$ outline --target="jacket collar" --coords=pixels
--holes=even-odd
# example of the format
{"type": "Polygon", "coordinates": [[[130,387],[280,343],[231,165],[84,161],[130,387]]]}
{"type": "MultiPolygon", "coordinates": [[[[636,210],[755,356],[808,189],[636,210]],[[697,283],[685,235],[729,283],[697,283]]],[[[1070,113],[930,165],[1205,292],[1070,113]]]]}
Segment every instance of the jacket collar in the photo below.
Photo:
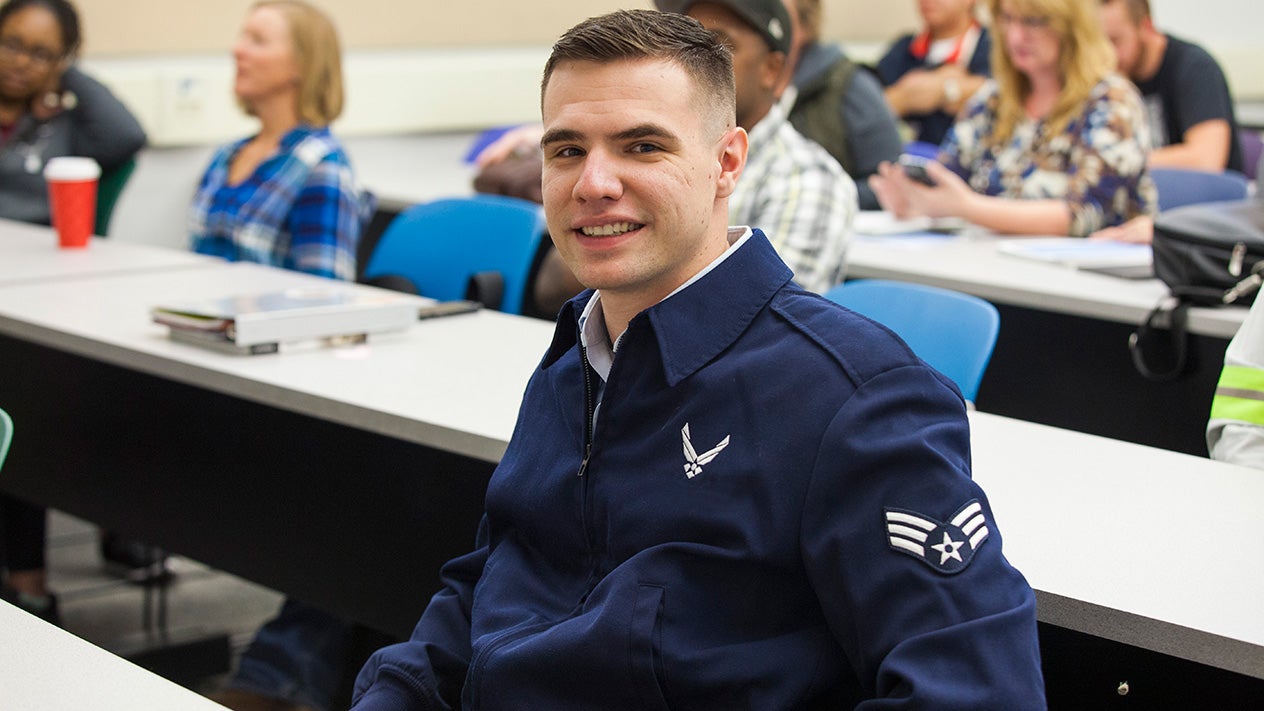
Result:
{"type": "MultiPolygon", "coordinates": [[[[776,253],[761,230],[755,229],[746,244],[690,286],[635,316],[628,325],[627,338],[655,338],[669,386],[674,386],[691,375],[726,349],[740,336],[777,291],[790,281],[793,274],[776,253]]],[[[578,318],[594,292],[588,290],[573,299],[562,309],[551,345],[541,367],[549,367],[578,343],[578,318]]]]}

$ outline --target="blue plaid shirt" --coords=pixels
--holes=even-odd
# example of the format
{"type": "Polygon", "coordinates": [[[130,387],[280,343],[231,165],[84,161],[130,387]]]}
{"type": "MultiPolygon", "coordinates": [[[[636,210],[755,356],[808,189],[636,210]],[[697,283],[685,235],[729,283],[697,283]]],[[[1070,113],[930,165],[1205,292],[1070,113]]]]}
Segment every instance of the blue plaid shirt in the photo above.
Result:
{"type": "Polygon", "coordinates": [[[277,152],[262,162],[250,176],[237,185],[229,185],[227,179],[230,161],[249,138],[226,145],[216,153],[201,181],[190,210],[189,223],[193,251],[236,261],[250,261],[338,279],[353,280],[355,276],[355,253],[368,205],[356,185],[347,155],[328,129],[299,126],[283,136],[277,152]]]}

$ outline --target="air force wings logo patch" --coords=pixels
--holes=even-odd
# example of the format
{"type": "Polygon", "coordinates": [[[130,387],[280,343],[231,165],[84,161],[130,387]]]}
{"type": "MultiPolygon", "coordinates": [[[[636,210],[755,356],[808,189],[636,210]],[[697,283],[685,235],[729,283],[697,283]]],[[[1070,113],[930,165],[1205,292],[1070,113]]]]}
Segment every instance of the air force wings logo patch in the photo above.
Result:
{"type": "Polygon", "coordinates": [[[702,454],[698,454],[691,442],[688,422],[681,430],[685,460],[684,473],[690,480],[702,472],[702,468],[713,460],[722,451],[729,445],[730,437],[726,436],[714,447],[702,454]]]}
{"type": "Polygon", "coordinates": [[[943,523],[911,511],[889,508],[884,509],[888,542],[892,549],[921,560],[933,569],[944,574],[954,574],[966,569],[978,548],[988,538],[989,530],[980,502],[972,500],[953,515],[949,522],[943,523]]]}

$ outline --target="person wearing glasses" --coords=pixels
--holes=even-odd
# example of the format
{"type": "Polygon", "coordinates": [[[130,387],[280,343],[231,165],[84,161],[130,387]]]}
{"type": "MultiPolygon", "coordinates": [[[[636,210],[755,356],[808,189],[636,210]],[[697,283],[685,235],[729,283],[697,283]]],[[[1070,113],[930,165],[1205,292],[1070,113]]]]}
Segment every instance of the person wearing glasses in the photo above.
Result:
{"type": "MultiPolygon", "coordinates": [[[[128,162],[146,143],[144,131],[130,112],[108,89],[73,66],[82,39],[76,9],[66,0],[10,0],[0,6],[0,218],[50,225],[50,209],[42,168],[51,157],[73,155],[94,158],[105,172],[128,162]]],[[[0,499],[0,597],[50,621],[58,620],[56,600],[46,586],[45,555],[46,519],[45,510],[4,494],[0,499]]]]}
{"type": "Polygon", "coordinates": [[[1145,167],[1150,144],[1145,108],[1133,84],[1115,72],[1115,57],[1099,21],[1097,0],[988,0],[996,38],[992,52],[993,79],[971,98],[943,143],[937,161],[927,162],[925,181],[917,181],[898,166],[886,163],[870,181],[885,209],[899,216],[957,217],[1001,233],[1085,236],[1155,211],[1158,195],[1145,167]]]}
{"type": "Polygon", "coordinates": [[[42,167],[51,157],[71,155],[92,157],[106,173],[130,160],[146,143],[146,135],[137,120],[108,89],[73,66],[81,42],[80,25],[75,8],[65,0],[10,0],[0,7],[0,217],[40,224],[50,224],[50,213],[42,167]]]}

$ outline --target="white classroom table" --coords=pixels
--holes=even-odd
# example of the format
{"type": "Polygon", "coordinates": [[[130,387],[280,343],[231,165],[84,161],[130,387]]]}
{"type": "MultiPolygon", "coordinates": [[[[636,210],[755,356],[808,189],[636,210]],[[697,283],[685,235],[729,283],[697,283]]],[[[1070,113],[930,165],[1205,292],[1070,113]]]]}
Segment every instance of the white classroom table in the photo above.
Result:
{"type": "Polygon", "coordinates": [[[5,602],[0,602],[0,708],[25,711],[133,711],[137,709],[162,709],[166,711],[223,711],[224,707],[49,624],[5,602]]]}
{"type": "MultiPolygon", "coordinates": [[[[250,264],[213,264],[166,272],[76,278],[62,282],[0,286],[0,355],[30,364],[29,350],[64,353],[84,374],[22,366],[23,383],[0,381],[0,401],[16,395],[28,446],[13,449],[5,485],[46,504],[87,512],[119,526],[150,516],[131,531],[288,592],[306,592],[344,615],[405,633],[434,585],[435,570],[445,556],[468,549],[488,469],[468,473],[427,469],[413,449],[392,456],[401,441],[494,464],[507,446],[525,381],[550,342],[551,324],[489,312],[419,322],[403,333],[372,336],[365,346],[337,349],[302,343],[265,356],[231,356],[172,341],[148,318],[148,307],[169,298],[191,299],[326,283],[314,277],[250,264]],[[123,414],[72,399],[103,369],[116,397],[134,401],[123,414]],[[256,427],[268,434],[254,454],[212,451],[239,444],[233,432],[256,427]],[[39,396],[66,374],[75,378],[53,404],[39,396]],[[336,570],[386,584],[347,587],[336,570]],[[327,465],[322,458],[339,454],[346,437],[356,456],[327,465]],[[261,531],[250,527],[272,512],[278,527],[261,531]],[[57,452],[46,445],[66,438],[70,429],[76,440],[57,452]],[[136,507],[136,490],[153,492],[146,506],[136,507]],[[315,541],[298,560],[291,553],[303,540],[315,541]],[[288,498],[298,499],[298,511],[282,515],[288,498]],[[159,449],[175,452],[168,459],[146,460],[159,449]],[[151,433],[169,420],[176,423],[159,437],[151,433]],[[134,445],[119,442],[119,432],[133,435],[134,445]],[[74,459],[86,448],[94,459],[74,459]]],[[[1264,679],[1264,631],[1256,593],[1264,587],[1264,570],[1251,545],[1264,504],[1264,478],[1254,471],[1179,454],[975,412],[971,414],[974,474],[988,493],[1010,558],[1034,586],[1041,622],[1255,679],[1264,679]]]]}
{"type": "MultiPolygon", "coordinates": [[[[878,278],[916,282],[969,293],[992,302],[1136,325],[1169,293],[1167,287],[1157,279],[1133,280],[1078,270],[1072,267],[1004,254],[996,248],[1001,238],[972,229],[958,235],[874,235],[857,232],[848,253],[848,278],[878,278]]],[[[1233,306],[1221,308],[1193,308],[1189,314],[1189,332],[1231,339],[1244,319],[1247,308],[1233,306]]]]}
{"type": "MultiPolygon", "coordinates": [[[[1136,369],[1128,345],[1130,336],[1169,291],[1159,279],[1127,279],[1006,254],[998,250],[999,238],[972,228],[959,235],[882,235],[857,233],[849,252],[848,279],[879,278],[930,285],[975,295],[993,303],[1000,313],[1000,334],[976,398],[978,410],[1192,454],[1206,455],[1204,428],[1227,344],[1245,318],[1246,307],[1192,308],[1188,311],[1187,366],[1179,378],[1163,382],[1147,380],[1136,369]]],[[[862,229],[876,216],[866,212],[857,222],[862,229]]],[[[1158,345],[1166,344],[1166,332],[1158,333],[1158,345]]]]}
{"type": "MultiPolygon", "coordinates": [[[[173,271],[138,273],[124,278],[80,278],[73,282],[0,287],[0,333],[180,382],[452,452],[493,462],[500,458],[516,416],[518,397],[552,337],[551,323],[488,311],[420,321],[404,332],[371,335],[366,345],[333,349],[313,343],[283,344],[281,355],[232,356],[168,339],[166,327],[152,323],[148,312],[152,305],[307,287],[329,287],[329,279],[254,264],[221,262],[173,271]]],[[[341,284],[346,289],[372,290],[365,285],[341,284]]]]}
{"type": "Polygon", "coordinates": [[[1037,594],[1040,620],[1046,623],[1264,679],[1264,616],[1260,610],[1260,591],[1264,589],[1264,562],[1257,553],[1260,510],[1264,512],[1264,471],[1002,417],[976,412],[970,414],[974,478],[985,488],[1003,537],[1006,556],[1027,578],[1037,594]]]}
{"type": "Polygon", "coordinates": [[[219,259],[185,251],[161,248],[96,237],[92,239],[87,247],[79,249],[59,249],[54,231],[47,227],[0,219],[0,285],[33,284],[90,276],[131,274],[149,271],[162,271],[221,263],[219,259]]]}

